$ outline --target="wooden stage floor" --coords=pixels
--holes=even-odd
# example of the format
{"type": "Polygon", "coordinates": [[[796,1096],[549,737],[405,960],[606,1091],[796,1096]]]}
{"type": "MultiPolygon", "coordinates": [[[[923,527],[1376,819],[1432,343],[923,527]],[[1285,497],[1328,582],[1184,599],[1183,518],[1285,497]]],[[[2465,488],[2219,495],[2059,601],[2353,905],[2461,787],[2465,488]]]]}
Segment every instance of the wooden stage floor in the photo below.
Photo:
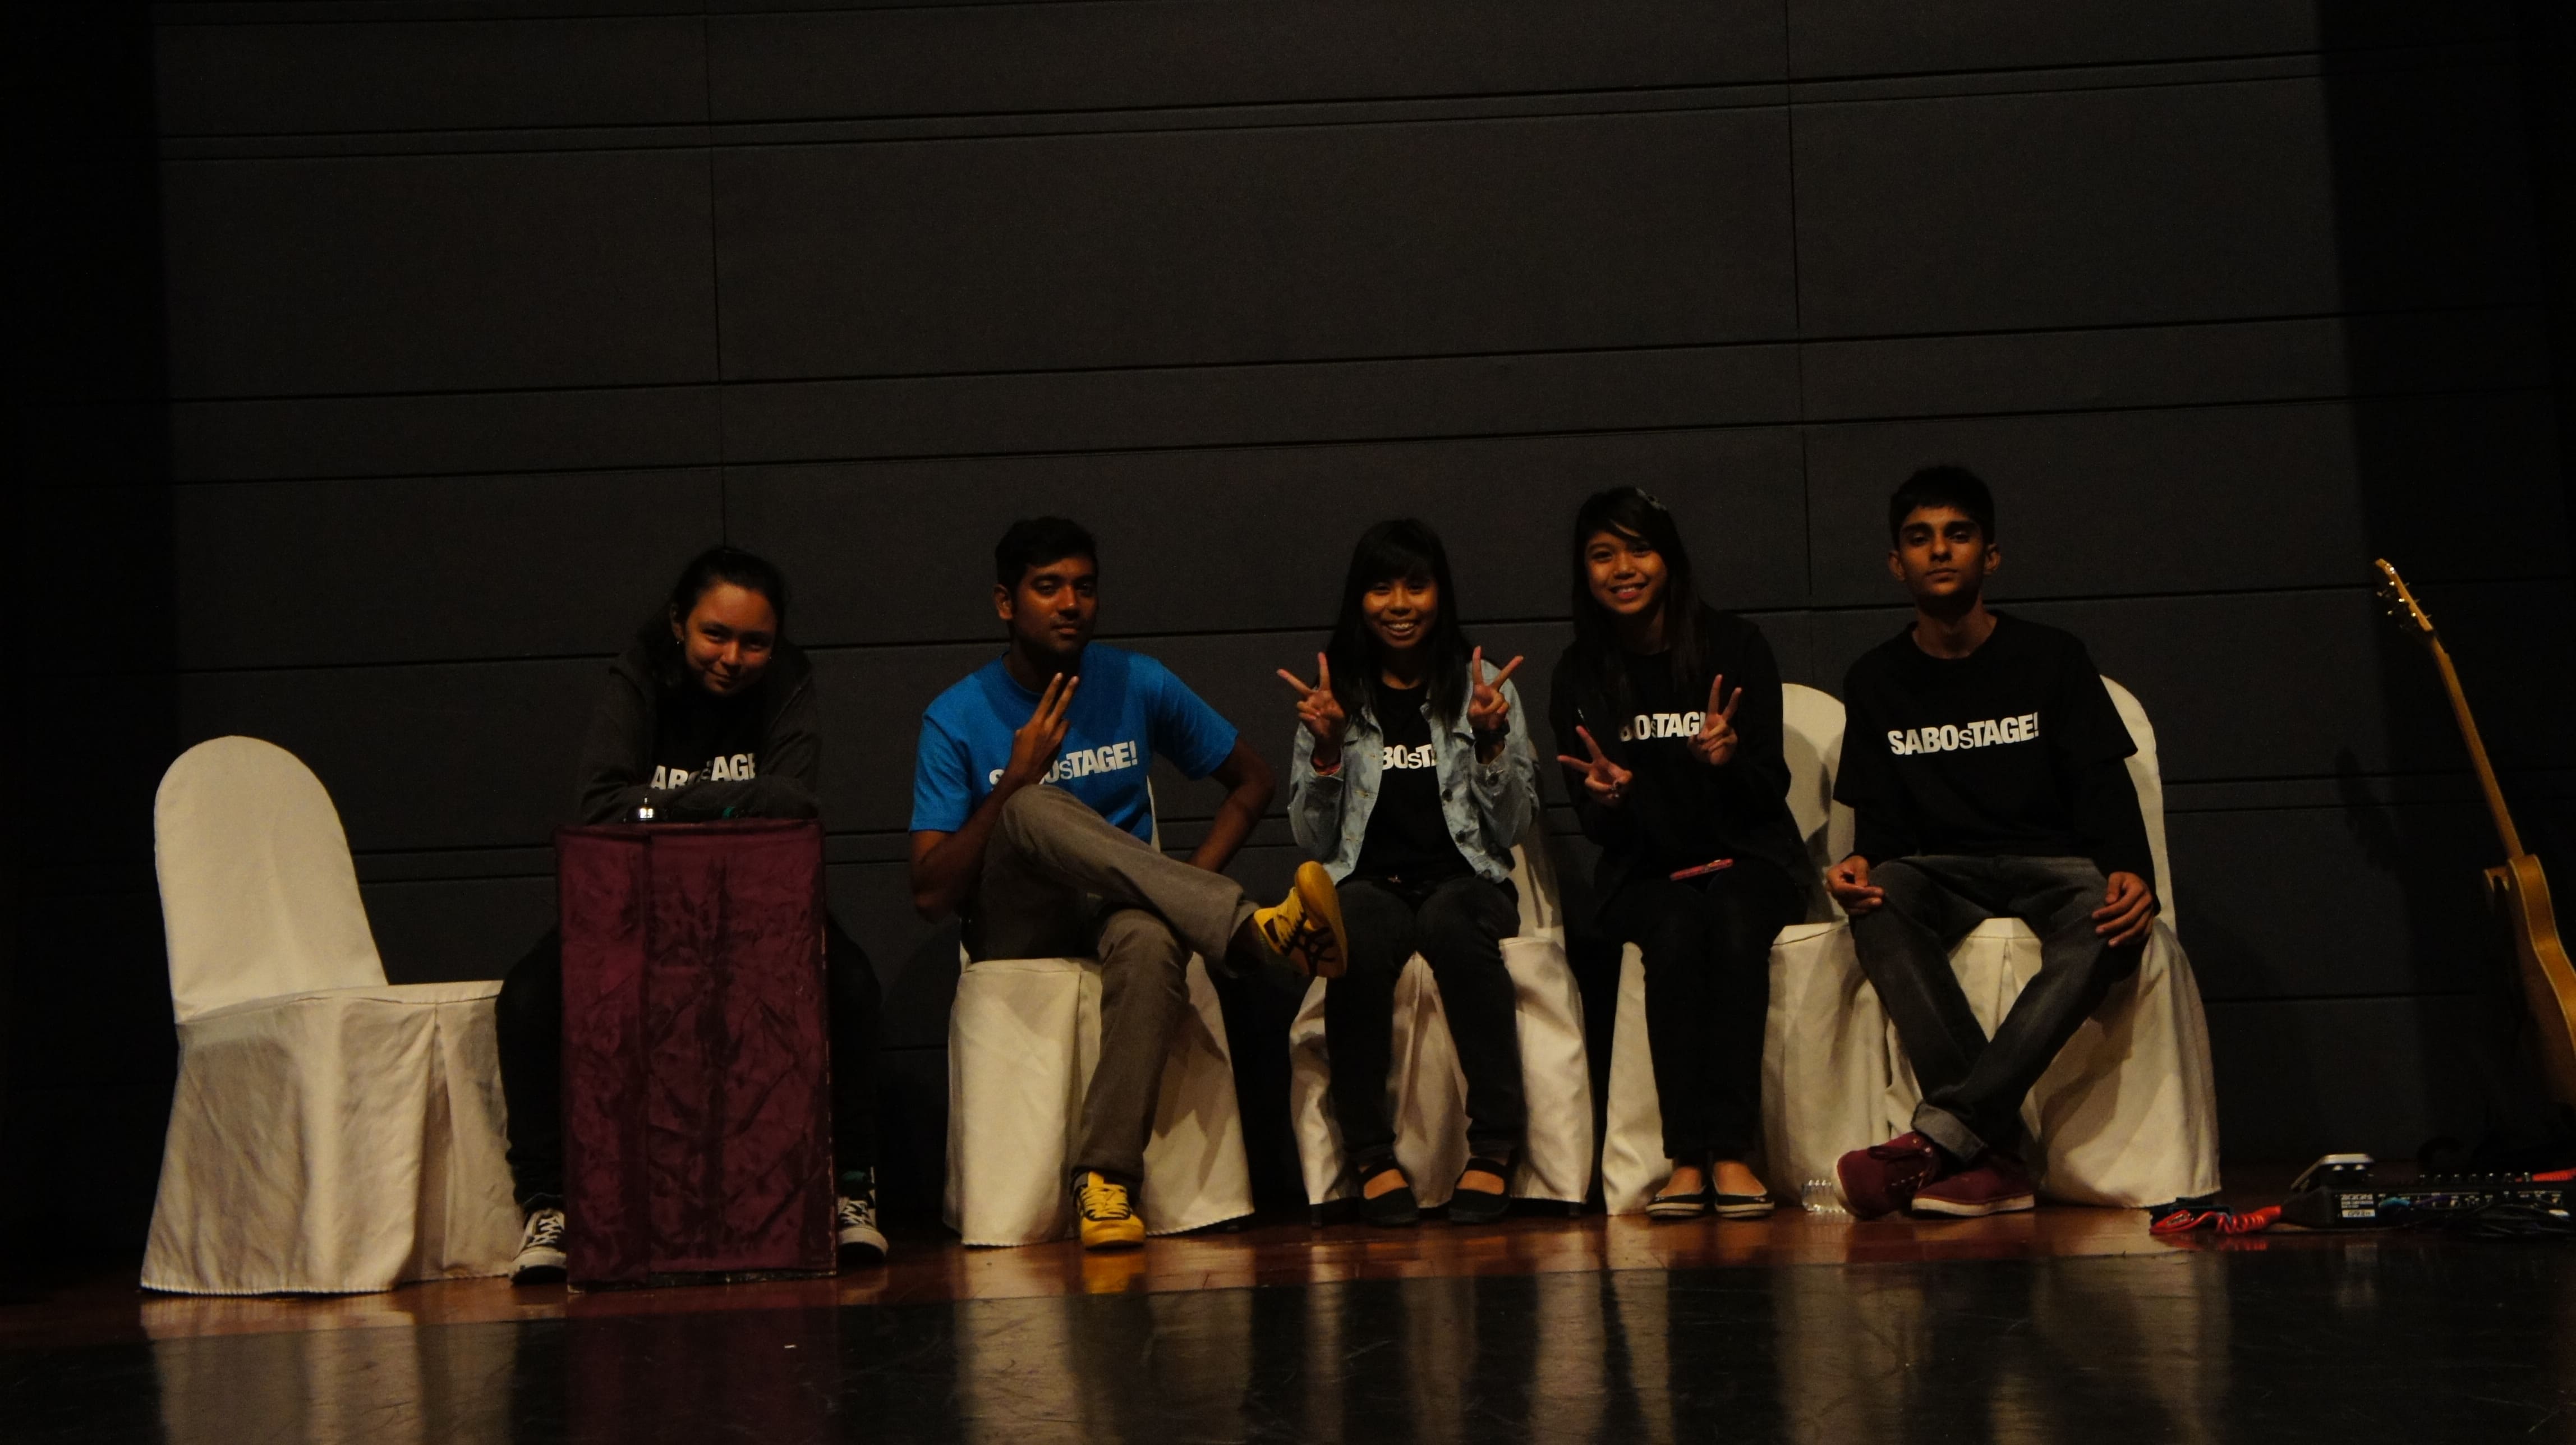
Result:
{"type": "Polygon", "coordinates": [[[1160,1293],[1400,1279],[1835,1264],[1889,1264],[2173,1253],[2181,1249],[2315,1246],[2317,1237],[2280,1233],[2253,1240],[2156,1240],[2140,1211],[2050,1206],[2030,1213],[1958,1221],[1824,1219],[1786,1208],[1767,1221],[1654,1224],[1641,1217],[1518,1215],[1483,1229],[1452,1228],[1435,1217],[1410,1230],[1275,1221],[1153,1240],[1136,1251],[1088,1254],[1071,1241],[1012,1249],[965,1248],[944,1232],[898,1231],[889,1262],[834,1278],[576,1293],[560,1285],[515,1287],[500,1279],[433,1280],[371,1295],[214,1297],[155,1294],[133,1288],[130,1273],[85,1279],[38,1306],[0,1310],[0,1349],[290,1331],[424,1326],[766,1309],[803,1309],[1127,1293],[1160,1293]]]}
{"type": "Polygon", "coordinates": [[[899,1232],[891,1263],[834,1279],[582,1294],[464,1279],[338,1299],[206,1299],[141,1294],[128,1273],[71,1284],[34,1303],[0,1306],[0,1438],[17,1445],[80,1441],[231,1442],[875,1441],[1529,1440],[2064,1441],[2576,1441],[2576,1244],[2485,1242],[2414,1233],[2150,1237],[2142,1212],[2054,1207],[1985,1221],[1827,1220],[1788,1210],[1768,1221],[1658,1226],[1639,1219],[1517,1217],[1491,1228],[1388,1231],[1276,1221],[1093,1257],[1070,1245],[971,1251],[932,1233],[899,1232]]]}

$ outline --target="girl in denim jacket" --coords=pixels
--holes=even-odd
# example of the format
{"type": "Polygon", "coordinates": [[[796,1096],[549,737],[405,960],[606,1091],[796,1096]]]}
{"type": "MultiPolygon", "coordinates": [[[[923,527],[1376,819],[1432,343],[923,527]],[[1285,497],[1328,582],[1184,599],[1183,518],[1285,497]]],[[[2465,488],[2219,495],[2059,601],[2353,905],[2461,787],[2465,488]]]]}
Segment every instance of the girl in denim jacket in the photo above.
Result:
{"type": "Polygon", "coordinates": [[[1466,1081],[1470,1155],[1450,1202],[1452,1222],[1485,1223],[1505,1212],[1510,1164],[1521,1140],[1525,1116],[1514,991],[1499,944],[1519,928],[1510,851],[1537,811],[1535,755],[1512,676],[1521,659],[1491,671],[1464,635],[1445,549],[1427,524],[1405,518],[1372,526],[1355,548],[1333,637],[1312,686],[1282,670],[1299,697],[1289,813],[1296,840],[1338,880],[1349,949],[1347,973],[1329,984],[1325,1002],[1334,1107],[1369,1222],[1400,1227],[1419,1218],[1413,1186],[1396,1162],[1387,1095],[1395,983],[1410,956],[1420,952],[1434,971],[1466,1081]]]}

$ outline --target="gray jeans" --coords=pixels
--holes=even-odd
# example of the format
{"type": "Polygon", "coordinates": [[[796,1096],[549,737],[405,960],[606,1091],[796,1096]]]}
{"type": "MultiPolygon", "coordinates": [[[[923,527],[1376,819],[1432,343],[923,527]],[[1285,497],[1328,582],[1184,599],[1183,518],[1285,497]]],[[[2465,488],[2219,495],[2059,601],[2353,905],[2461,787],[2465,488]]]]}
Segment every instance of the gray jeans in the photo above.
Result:
{"type": "Polygon", "coordinates": [[[964,919],[964,940],[971,958],[1097,957],[1102,967],[1102,1030],[1099,1058],[1086,1095],[1074,1171],[1094,1170],[1132,1185],[1140,1180],[1165,1058],[1188,1001],[1185,969],[1191,952],[1223,968],[1231,939],[1255,907],[1235,881],[1169,857],[1109,822],[1067,791],[1044,785],[1023,788],[1006,801],[988,842],[977,893],[964,919]]]}
{"type": "Polygon", "coordinates": [[[2090,913],[2103,905],[2108,880],[2088,858],[1920,855],[1887,861],[1872,870],[1871,882],[1885,891],[1885,905],[1852,921],[1859,961],[1899,1034],[1924,1096],[1912,1127],[1961,1159],[1974,1159],[1990,1147],[2018,1156],[2023,1144],[2019,1110],[2029,1090],[2114,986],[2136,973],[2143,942],[2111,949],[2097,933],[2090,913]],[[2034,930],[2041,942],[2041,972],[2019,995],[1990,1040],[1981,1028],[1949,962],[1949,951],[1980,922],[1998,916],[2018,917],[2034,930]]]}

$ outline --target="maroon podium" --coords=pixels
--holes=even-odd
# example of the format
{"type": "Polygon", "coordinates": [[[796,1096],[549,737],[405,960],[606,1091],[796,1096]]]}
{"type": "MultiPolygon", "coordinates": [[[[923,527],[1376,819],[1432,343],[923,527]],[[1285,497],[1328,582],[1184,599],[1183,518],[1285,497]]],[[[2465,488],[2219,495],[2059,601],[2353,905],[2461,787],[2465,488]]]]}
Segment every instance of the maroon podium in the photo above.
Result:
{"type": "Polygon", "coordinates": [[[570,1283],[595,1288],[767,1274],[831,1272],[835,1253],[823,932],[821,828],[815,821],[565,827],[556,834],[565,1004],[564,1099],[570,1283]]]}

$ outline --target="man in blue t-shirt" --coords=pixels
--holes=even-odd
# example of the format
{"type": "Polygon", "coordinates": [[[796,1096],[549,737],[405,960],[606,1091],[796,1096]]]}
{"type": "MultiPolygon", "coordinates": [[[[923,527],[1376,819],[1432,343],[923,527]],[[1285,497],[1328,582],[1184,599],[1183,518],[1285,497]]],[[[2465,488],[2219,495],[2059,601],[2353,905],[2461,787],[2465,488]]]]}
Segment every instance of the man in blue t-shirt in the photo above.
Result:
{"type": "Polygon", "coordinates": [[[1267,807],[1275,789],[1271,770],[1226,721],[1156,660],[1091,640],[1097,617],[1097,545],[1081,526],[1058,517],[1017,521],[996,546],[995,610],[1009,631],[1006,652],[946,691],[925,711],[917,756],[910,868],[915,905],[928,919],[959,913],[972,958],[1096,956],[1102,965],[1101,1051],[1085,1100],[1071,1178],[1086,1249],[1141,1244],[1144,1228],[1132,1205],[1172,1036],[1187,1005],[1185,969],[1192,952],[1221,967],[1291,967],[1301,974],[1337,977],[1347,953],[1333,880],[1319,864],[1304,864],[1287,900],[1259,908],[1223,872],[1267,807]],[[1229,790],[1204,840],[1185,864],[1156,848],[1148,769],[1159,752],[1192,778],[1213,777],[1229,790]]]}

